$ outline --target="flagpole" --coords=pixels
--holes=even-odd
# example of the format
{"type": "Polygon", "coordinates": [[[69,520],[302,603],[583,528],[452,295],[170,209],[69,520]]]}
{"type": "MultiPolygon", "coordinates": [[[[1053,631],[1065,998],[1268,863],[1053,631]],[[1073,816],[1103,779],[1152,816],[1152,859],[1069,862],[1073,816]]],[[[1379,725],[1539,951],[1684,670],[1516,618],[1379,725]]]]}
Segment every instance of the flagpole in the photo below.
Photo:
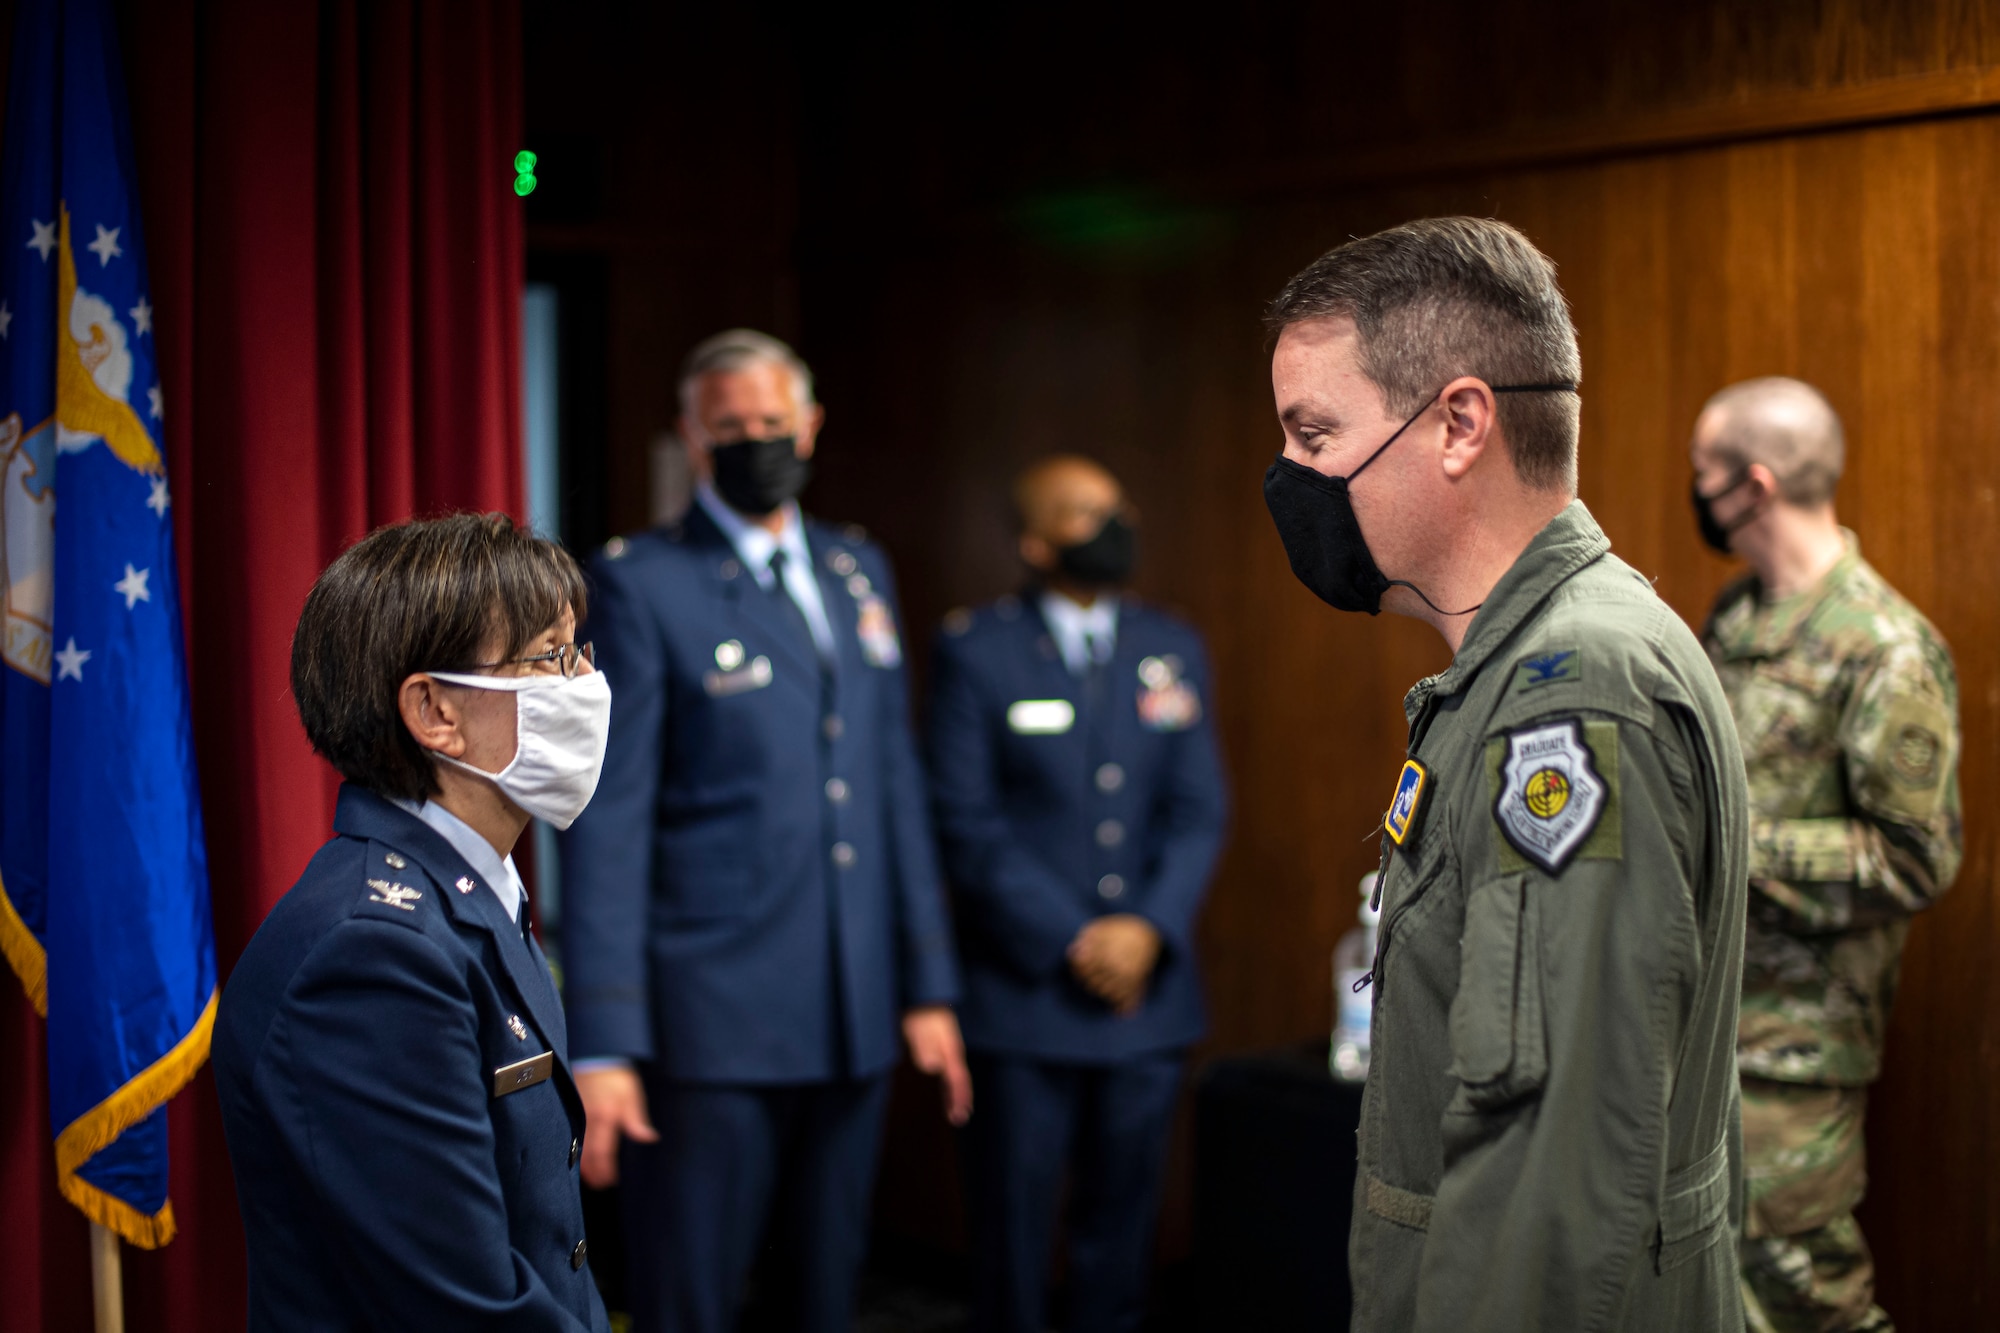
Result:
{"type": "Polygon", "coordinates": [[[91,1226],[91,1260],[95,1315],[95,1333],[125,1333],[122,1291],[122,1264],[120,1242],[116,1234],[102,1224],[93,1222],[91,1226]]]}

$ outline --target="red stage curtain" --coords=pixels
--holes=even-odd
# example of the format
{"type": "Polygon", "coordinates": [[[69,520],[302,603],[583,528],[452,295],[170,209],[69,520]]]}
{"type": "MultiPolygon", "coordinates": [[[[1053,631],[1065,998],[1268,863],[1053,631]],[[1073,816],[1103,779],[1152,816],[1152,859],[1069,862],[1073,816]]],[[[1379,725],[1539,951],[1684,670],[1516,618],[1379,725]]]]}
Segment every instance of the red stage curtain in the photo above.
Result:
{"type": "MultiPolygon", "coordinates": [[[[287,691],[290,635],[312,578],[337,552],[375,525],[456,508],[524,510],[518,377],[523,224],[510,184],[522,113],[519,0],[445,3],[145,0],[127,5],[122,33],[165,392],[167,435],[207,824],[217,942],[223,979],[257,925],[328,834],[336,779],[307,749],[287,691]]],[[[85,1220],[55,1194],[38,1023],[13,986],[0,994],[0,1231],[0,1325],[69,1333],[91,1327],[85,1220]]],[[[125,1251],[126,1309],[132,1333],[243,1327],[244,1243],[210,1077],[206,1072],[170,1106],[177,1239],[159,1253],[125,1251]]],[[[12,3],[0,0],[0,24],[11,31],[12,3]]]]}

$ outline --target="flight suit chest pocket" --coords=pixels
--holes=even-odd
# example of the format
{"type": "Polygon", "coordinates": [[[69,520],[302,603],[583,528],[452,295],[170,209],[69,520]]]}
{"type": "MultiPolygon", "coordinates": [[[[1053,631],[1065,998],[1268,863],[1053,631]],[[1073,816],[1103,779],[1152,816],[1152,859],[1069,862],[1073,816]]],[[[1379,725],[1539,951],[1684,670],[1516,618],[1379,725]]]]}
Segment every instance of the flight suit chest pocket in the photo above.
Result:
{"type": "Polygon", "coordinates": [[[1478,886],[1468,898],[1460,956],[1460,981],[1450,1012],[1451,1073],[1461,1085],[1449,1109],[1464,1112],[1493,1111],[1539,1089],[1547,1074],[1547,1059],[1536,901],[1522,874],[1512,874],[1478,886]]]}

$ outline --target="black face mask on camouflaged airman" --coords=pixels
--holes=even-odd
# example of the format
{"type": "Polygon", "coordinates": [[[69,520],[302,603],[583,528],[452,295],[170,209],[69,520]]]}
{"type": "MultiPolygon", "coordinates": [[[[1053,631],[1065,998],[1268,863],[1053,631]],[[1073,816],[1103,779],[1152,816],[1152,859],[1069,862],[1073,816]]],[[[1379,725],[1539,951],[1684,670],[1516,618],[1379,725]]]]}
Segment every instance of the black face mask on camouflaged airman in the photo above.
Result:
{"type": "Polygon", "coordinates": [[[1757,517],[1761,509],[1755,505],[1728,525],[1719,521],[1714,512],[1714,503],[1737,490],[1751,478],[1746,464],[1736,472],[1720,490],[1711,495],[1701,492],[1699,477],[1690,480],[1690,497],[1702,539],[1711,549],[1725,556],[1733,554],[1730,538],[1733,533],[1757,517]]]}
{"type": "MultiPolygon", "coordinates": [[[[1467,615],[1479,609],[1479,605],[1457,612],[1444,612],[1410,581],[1387,578],[1374,560],[1358,524],[1349,493],[1352,482],[1376,460],[1437,400],[1435,395],[1347,476],[1328,476],[1278,455],[1264,477],[1264,497],[1296,578],[1322,600],[1339,610],[1378,615],[1382,596],[1392,586],[1406,587],[1439,615],[1467,615]]],[[[1492,393],[1574,392],[1574,383],[1492,386],[1492,393]]]]}

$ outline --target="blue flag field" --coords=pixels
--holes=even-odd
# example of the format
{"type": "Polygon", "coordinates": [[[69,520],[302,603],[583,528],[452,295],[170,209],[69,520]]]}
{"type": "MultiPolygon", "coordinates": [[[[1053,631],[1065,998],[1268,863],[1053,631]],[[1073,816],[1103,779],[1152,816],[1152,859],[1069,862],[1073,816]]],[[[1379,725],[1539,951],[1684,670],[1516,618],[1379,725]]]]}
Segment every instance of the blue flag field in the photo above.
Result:
{"type": "Polygon", "coordinates": [[[165,465],[161,390],[126,103],[110,0],[19,0],[0,169],[0,664],[0,949],[47,1022],[48,1084],[59,1186],[67,1200],[132,1244],[154,1248],[172,1238],[165,1103],[206,1059],[216,1000],[216,969],[165,465]]]}

